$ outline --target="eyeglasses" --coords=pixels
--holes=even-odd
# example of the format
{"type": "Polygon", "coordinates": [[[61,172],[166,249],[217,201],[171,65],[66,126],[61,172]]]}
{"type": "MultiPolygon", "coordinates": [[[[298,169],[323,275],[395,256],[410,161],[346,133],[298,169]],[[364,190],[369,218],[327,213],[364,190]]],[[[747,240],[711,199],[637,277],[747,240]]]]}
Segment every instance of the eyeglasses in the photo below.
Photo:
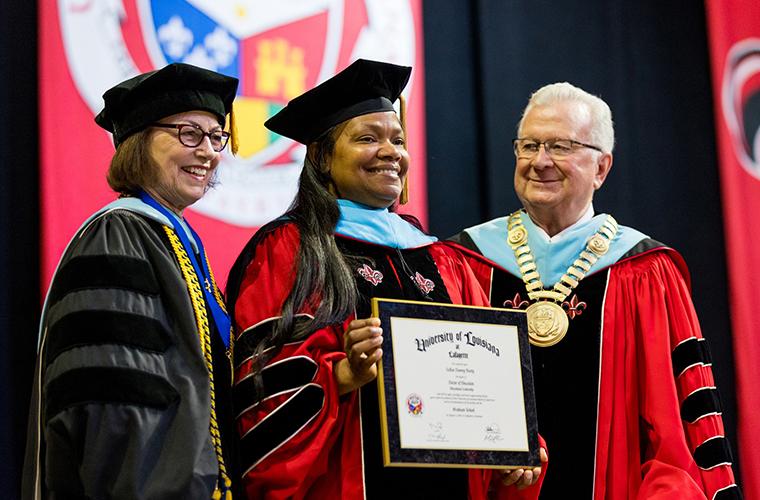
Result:
{"type": "Polygon", "coordinates": [[[210,132],[204,132],[199,126],[192,124],[167,124],[155,123],[150,126],[171,129],[177,129],[178,133],[178,138],[181,144],[188,147],[196,147],[200,145],[203,140],[204,136],[208,137],[215,152],[221,152],[225,147],[231,135],[227,132],[222,130],[217,130],[210,132]]]}
{"type": "Polygon", "coordinates": [[[540,141],[529,138],[517,138],[513,140],[513,144],[515,155],[519,158],[534,158],[538,153],[542,144],[547,154],[554,159],[566,158],[572,154],[579,148],[589,148],[600,152],[604,152],[599,147],[569,139],[549,139],[545,141],[540,141]]]}

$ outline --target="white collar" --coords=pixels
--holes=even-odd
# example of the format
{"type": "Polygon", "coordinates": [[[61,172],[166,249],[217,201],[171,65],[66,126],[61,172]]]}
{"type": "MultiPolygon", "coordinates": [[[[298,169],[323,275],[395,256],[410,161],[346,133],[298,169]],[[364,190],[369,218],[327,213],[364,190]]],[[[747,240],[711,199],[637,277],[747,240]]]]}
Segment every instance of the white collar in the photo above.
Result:
{"type": "Polygon", "coordinates": [[[553,236],[549,236],[544,229],[537,224],[535,224],[538,233],[546,242],[553,243],[560,241],[576,227],[589,221],[594,217],[593,203],[590,203],[583,215],[574,223],[553,236]]]}

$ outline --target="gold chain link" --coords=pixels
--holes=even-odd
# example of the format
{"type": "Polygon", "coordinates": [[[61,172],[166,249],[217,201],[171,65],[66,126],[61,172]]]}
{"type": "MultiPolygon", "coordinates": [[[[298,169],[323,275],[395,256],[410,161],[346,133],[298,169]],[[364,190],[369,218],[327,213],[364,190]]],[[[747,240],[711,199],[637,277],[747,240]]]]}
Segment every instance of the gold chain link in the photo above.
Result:
{"type": "Polygon", "coordinates": [[[602,255],[606,254],[619,228],[615,219],[609,214],[598,231],[588,240],[585,248],[550,290],[545,289],[540,277],[532,252],[528,244],[528,233],[521,219],[521,209],[510,215],[508,219],[508,243],[514,252],[530,299],[534,301],[539,300],[551,300],[559,303],[565,300],[602,255]]]}

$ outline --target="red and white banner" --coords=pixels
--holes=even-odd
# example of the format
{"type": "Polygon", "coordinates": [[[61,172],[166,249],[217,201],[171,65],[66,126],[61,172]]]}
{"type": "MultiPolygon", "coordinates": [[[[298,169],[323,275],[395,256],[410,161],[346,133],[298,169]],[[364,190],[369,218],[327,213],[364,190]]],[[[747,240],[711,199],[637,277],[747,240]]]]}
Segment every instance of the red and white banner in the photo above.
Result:
{"type": "Polygon", "coordinates": [[[760,275],[760,233],[757,229],[757,219],[760,214],[760,3],[756,0],[710,0],[706,2],[712,61],[714,97],[729,276],[730,301],[735,355],[738,414],[738,431],[743,488],[748,499],[760,499],[760,448],[756,445],[760,432],[760,292],[757,285],[760,275]]]}
{"type": "Polygon", "coordinates": [[[293,2],[253,0],[40,0],[40,110],[42,265],[42,285],[45,290],[62,251],[77,228],[94,210],[116,198],[104,179],[114,150],[110,135],[96,125],[92,119],[102,108],[102,93],[115,84],[137,74],[159,68],[171,62],[187,62],[239,78],[241,82],[235,104],[241,147],[236,158],[226,152],[218,171],[219,185],[186,211],[187,218],[201,236],[220,282],[225,283],[228,270],[242,247],[258,226],[284,213],[294,196],[305,147],[266,131],[262,123],[285,105],[287,101],[340,71],[358,57],[413,66],[412,78],[404,93],[408,102],[407,124],[412,161],[410,202],[403,210],[426,220],[423,46],[422,39],[421,0],[312,0],[293,2]]]}

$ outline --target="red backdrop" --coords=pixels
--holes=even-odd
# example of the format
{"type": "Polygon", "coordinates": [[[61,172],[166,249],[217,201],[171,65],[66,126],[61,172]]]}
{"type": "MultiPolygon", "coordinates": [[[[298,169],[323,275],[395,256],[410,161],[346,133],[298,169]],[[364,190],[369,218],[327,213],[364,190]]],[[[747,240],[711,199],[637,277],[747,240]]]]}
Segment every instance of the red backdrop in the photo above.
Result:
{"type": "Polygon", "coordinates": [[[760,3],[755,0],[711,0],[706,2],[712,61],[715,110],[727,250],[731,309],[736,369],[736,380],[738,415],[738,433],[743,484],[747,499],[760,499],[760,448],[756,442],[760,425],[760,316],[760,293],[756,284],[760,275],[760,235],[755,226],[760,210],[760,105],[760,3]]]}
{"type": "MultiPolygon", "coordinates": [[[[170,0],[152,1],[153,10],[143,7],[152,3],[127,0],[118,3],[87,0],[40,0],[40,69],[40,101],[42,288],[46,289],[63,249],[80,224],[96,209],[116,198],[106,184],[105,174],[114,149],[109,135],[95,125],[93,118],[103,101],[98,98],[104,90],[138,71],[148,71],[172,60],[171,54],[183,47],[165,45],[158,16],[172,16],[170,0]],[[109,72],[127,75],[107,82],[109,72]]],[[[266,142],[249,149],[263,148],[275,140],[263,131],[263,121],[278,108],[274,105],[261,112],[262,97],[246,95],[263,71],[258,46],[281,47],[284,39],[292,53],[305,54],[301,67],[310,71],[307,88],[335,73],[359,56],[414,65],[408,100],[408,136],[412,159],[410,203],[403,209],[418,216],[425,224],[427,211],[424,138],[424,83],[422,47],[421,0],[393,1],[383,13],[370,9],[363,0],[336,2],[313,1],[313,6],[299,2],[300,11],[289,15],[282,6],[263,9],[264,16],[250,16],[258,24],[236,24],[237,19],[226,17],[221,7],[208,7],[205,17],[186,2],[175,2],[186,26],[180,35],[194,37],[199,46],[203,40],[201,31],[220,26],[239,43],[234,48],[237,73],[218,70],[241,78],[237,109],[260,111],[242,115],[242,149],[247,137],[266,142]],[[338,38],[332,37],[336,17],[340,18],[338,38]],[[330,64],[319,64],[320,60],[331,56],[330,64]],[[303,31],[313,26],[315,34],[303,31]],[[280,8],[276,17],[270,13],[280,8]]],[[[236,223],[190,207],[185,216],[202,237],[218,279],[223,284],[235,257],[259,224],[236,223]]],[[[257,207],[273,190],[261,187],[261,193],[250,192],[251,200],[237,200],[238,206],[257,207]]],[[[275,204],[268,200],[268,219],[284,211],[292,196],[291,191],[275,204]]],[[[277,166],[277,158],[264,166],[263,175],[270,175],[277,166]]],[[[205,61],[190,54],[187,62],[205,61]]],[[[294,97],[283,91],[281,97],[294,97]]]]}

